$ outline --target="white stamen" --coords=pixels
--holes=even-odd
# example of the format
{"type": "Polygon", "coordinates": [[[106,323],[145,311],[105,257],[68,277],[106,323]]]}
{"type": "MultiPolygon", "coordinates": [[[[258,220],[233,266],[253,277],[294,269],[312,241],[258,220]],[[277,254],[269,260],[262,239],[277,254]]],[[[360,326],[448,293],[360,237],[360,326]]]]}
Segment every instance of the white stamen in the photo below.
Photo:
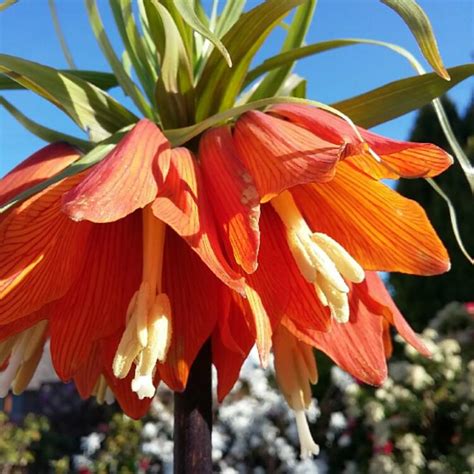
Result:
{"type": "Polygon", "coordinates": [[[311,434],[304,410],[294,410],[297,427],[298,435],[300,443],[300,455],[302,459],[306,459],[319,454],[319,447],[314,441],[311,434]]]}
{"type": "Polygon", "coordinates": [[[335,264],[338,271],[347,279],[355,283],[359,283],[363,281],[365,277],[364,271],[357,261],[349,254],[345,248],[336,241],[327,235],[322,233],[314,233],[312,236],[312,240],[320,247],[321,247],[328,256],[335,264]]]}
{"type": "Polygon", "coordinates": [[[365,277],[364,270],[342,245],[324,233],[313,233],[300,212],[290,192],[285,191],[272,200],[272,205],[286,227],[288,246],[301,273],[307,281],[314,284],[315,292],[322,305],[329,308],[332,316],[337,322],[344,323],[349,321],[349,287],[344,278],[354,283],[361,283],[365,277]]]}

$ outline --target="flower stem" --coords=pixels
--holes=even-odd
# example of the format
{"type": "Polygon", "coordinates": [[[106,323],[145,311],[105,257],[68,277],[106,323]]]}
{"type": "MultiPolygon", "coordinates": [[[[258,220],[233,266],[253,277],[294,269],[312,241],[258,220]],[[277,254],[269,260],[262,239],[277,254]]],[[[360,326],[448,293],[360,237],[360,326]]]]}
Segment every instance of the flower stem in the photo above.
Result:
{"type": "Polygon", "coordinates": [[[212,409],[211,344],[208,340],[200,351],[191,368],[186,389],[181,393],[175,393],[174,400],[174,474],[182,474],[200,473],[204,474],[212,473],[211,437],[212,427],[212,409]]]}

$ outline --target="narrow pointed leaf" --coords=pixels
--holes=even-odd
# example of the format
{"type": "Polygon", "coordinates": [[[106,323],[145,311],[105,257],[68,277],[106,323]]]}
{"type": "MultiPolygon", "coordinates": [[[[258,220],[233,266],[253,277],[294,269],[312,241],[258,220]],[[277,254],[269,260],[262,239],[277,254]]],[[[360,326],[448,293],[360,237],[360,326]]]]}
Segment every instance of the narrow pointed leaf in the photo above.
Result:
{"type": "Polygon", "coordinates": [[[213,114],[233,106],[237,96],[241,90],[249,65],[255,54],[265,39],[272,30],[292,8],[302,4],[302,0],[269,0],[242,15],[226,35],[222,38],[222,42],[232,58],[233,67],[229,69],[220,52],[214,49],[205,66],[197,87],[199,101],[197,105],[196,117],[197,121],[203,120],[213,114]]]}
{"type": "Polygon", "coordinates": [[[86,0],[86,4],[90,23],[98,43],[116,76],[125,93],[132,99],[143,114],[149,118],[153,118],[153,113],[151,108],[136,85],[127,73],[115,52],[106,34],[104,26],[100,17],[97,5],[96,0],[86,0]]]}
{"type": "Polygon", "coordinates": [[[89,133],[93,141],[104,139],[113,133],[137,121],[137,117],[102,90],[85,81],[67,73],[62,73],[50,67],[12,56],[0,54],[0,71],[15,81],[51,102],[63,111],[85,131],[89,133]]]}
{"type": "Polygon", "coordinates": [[[395,11],[405,22],[413,34],[422,52],[426,59],[436,72],[444,79],[449,80],[450,76],[443,63],[440,55],[436,39],[429,19],[421,7],[413,0],[381,0],[381,2],[395,11]]]}
{"type": "Polygon", "coordinates": [[[66,142],[79,148],[84,151],[88,150],[94,145],[90,142],[43,126],[35,122],[27,117],[7,100],[3,97],[0,96],[0,104],[20,123],[29,131],[43,140],[51,143],[61,141],[66,142]]]}
{"type": "Polygon", "coordinates": [[[186,23],[194,30],[206,38],[221,52],[229,67],[232,67],[232,60],[226,48],[215,34],[209,29],[207,25],[202,22],[196,14],[190,1],[188,0],[175,0],[175,6],[186,23]]]}
{"type": "Polygon", "coordinates": [[[216,35],[220,38],[226,34],[240,17],[246,4],[246,0],[228,0],[217,22],[216,29],[216,35]]]}
{"type": "Polygon", "coordinates": [[[54,0],[49,0],[48,3],[56,34],[57,37],[60,43],[61,48],[66,61],[71,69],[77,69],[75,64],[71,53],[67,45],[67,43],[60,24],[54,0]]]}
{"type": "Polygon", "coordinates": [[[474,63],[448,68],[451,79],[449,82],[442,79],[435,72],[399,80],[368,92],[331,105],[350,117],[356,124],[365,128],[369,128],[400,116],[424,106],[437,97],[445,93],[460,82],[474,75],[474,63]]]}
{"type": "Polygon", "coordinates": [[[17,0],[4,0],[4,1],[0,3],[0,11],[2,11],[13,5],[19,1],[17,0]]]}
{"type": "MultiPolygon", "coordinates": [[[[58,72],[67,74],[71,76],[76,77],[84,81],[86,81],[94,85],[103,90],[108,90],[119,85],[118,84],[116,77],[111,73],[95,71],[79,70],[58,70],[58,72]]],[[[13,90],[26,89],[26,87],[5,75],[0,73],[0,90],[13,90]]]]}
{"type": "MultiPolygon", "coordinates": [[[[303,43],[311,22],[316,5],[316,0],[307,0],[305,3],[298,7],[289,29],[281,50],[283,52],[290,51],[301,46],[303,43]]],[[[251,101],[276,95],[286,95],[279,90],[293,67],[296,61],[291,61],[272,71],[266,76],[253,93],[250,99],[251,101]]]]}
{"type": "Polygon", "coordinates": [[[131,63],[149,99],[152,100],[154,87],[157,77],[157,72],[148,60],[144,40],[140,35],[136,25],[132,7],[132,0],[108,0],[113,13],[115,21],[131,63]]]}

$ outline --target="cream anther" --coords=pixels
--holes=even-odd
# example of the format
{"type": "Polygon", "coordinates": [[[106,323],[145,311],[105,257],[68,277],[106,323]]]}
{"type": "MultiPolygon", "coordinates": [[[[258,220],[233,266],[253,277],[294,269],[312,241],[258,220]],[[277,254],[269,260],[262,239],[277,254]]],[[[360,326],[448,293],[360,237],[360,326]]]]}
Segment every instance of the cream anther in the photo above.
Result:
{"type": "Polygon", "coordinates": [[[345,280],[355,283],[360,283],[365,277],[364,271],[355,259],[336,241],[324,233],[313,233],[300,212],[290,192],[285,191],[270,202],[282,220],[286,228],[288,246],[301,273],[307,281],[314,284],[315,291],[318,298],[324,306],[329,307],[332,317],[338,322],[343,323],[349,321],[349,302],[348,297],[349,287],[345,280]]]}

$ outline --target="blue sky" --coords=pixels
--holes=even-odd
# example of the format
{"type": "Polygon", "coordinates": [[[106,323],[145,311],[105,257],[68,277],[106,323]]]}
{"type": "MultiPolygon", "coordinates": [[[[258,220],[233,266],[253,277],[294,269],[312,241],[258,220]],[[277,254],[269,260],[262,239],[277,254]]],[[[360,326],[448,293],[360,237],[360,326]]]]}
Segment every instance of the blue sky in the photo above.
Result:
{"type": "MultiPolygon", "coordinates": [[[[295,71],[308,79],[308,96],[314,100],[329,103],[358,94],[397,79],[413,75],[411,67],[405,60],[394,53],[372,46],[355,46],[329,52],[301,61],[295,71]]],[[[408,29],[396,14],[376,0],[319,0],[312,26],[307,39],[308,43],[330,39],[346,37],[370,38],[396,43],[410,50],[422,59],[417,46],[408,29]]],[[[17,4],[0,14],[0,52],[19,56],[58,68],[67,68],[55,34],[46,0],[21,0],[17,4]]],[[[431,19],[438,40],[441,53],[447,67],[473,61],[474,50],[474,0],[418,0],[431,19]]],[[[82,0],[56,0],[58,12],[69,45],[79,69],[110,70],[92,34],[82,0]]],[[[0,176],[45,144],[26,131],[1,108],[0,113],[0,176]]],[[[2,93],[27,115],[48,126],[72,134],[80,135],[80,131],[69,119],[51,105],[29,92],[12,91],[2,93]]],[[[379,132],[398,139],[406,138],[413,123],[413,113],[375,128],[379,132]]],[[[474,81],[468,80],[452,89],[451,96],[462,109],[473,95],[474,81]]],[[[121,51],[120,41],[114,27],[107,0],[98,0],[102,15],[113,44],[121,51]]],[[[279,31],[273,35],[257,59],[261,59],[278,51],[283,32],[279,31]]],[[[251,7],[259,2],[249,1],[251,7]]]]}

